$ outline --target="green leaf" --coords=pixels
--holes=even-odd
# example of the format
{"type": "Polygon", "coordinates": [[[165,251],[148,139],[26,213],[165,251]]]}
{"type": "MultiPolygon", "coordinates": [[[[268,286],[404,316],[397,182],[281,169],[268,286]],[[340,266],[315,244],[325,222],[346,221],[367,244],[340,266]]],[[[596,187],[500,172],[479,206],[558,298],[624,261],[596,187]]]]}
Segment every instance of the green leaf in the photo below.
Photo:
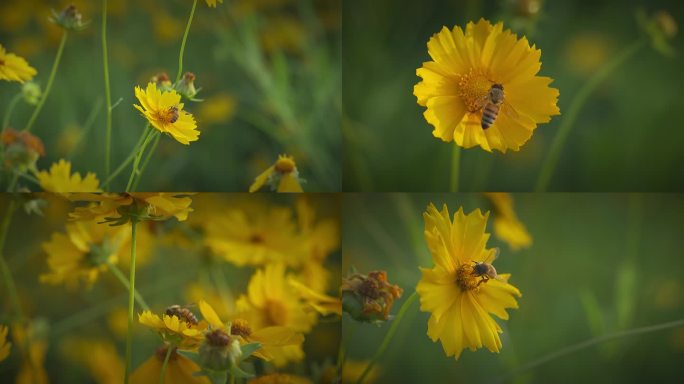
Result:
{"type": "Polygon", "coordinates": [[[199,366],[200,366],[200,358],[198,353],[197,352],[189,351],[177,350],[177,353],[187,358],[192,361],[199,366]]]}
{"type": "Polygon", "coordinates": [[[637,282],[635,264],[631,261],[625,261],[618,269],[616,278],[615,295],[615,301],[616,305],[615,309],[618,329],[626,329],[631,325],[634,315],[637,282]]]}
{"type": "Polygon", "coordinates": [[[242,346],[241,349],[243,354],[241,358],[241,360],[243,360],[247,358],[251,355],[256,351],[261,348],[261,344],[259,343],[250,343],[242,346]]]}
{"type": "Polygon", "coordinates": [[[230,369],[230,373],[236,378],[251,378],[255,377],[254,374],[249,373],[242,370],[237,365],[233,365],[230,369]]]}

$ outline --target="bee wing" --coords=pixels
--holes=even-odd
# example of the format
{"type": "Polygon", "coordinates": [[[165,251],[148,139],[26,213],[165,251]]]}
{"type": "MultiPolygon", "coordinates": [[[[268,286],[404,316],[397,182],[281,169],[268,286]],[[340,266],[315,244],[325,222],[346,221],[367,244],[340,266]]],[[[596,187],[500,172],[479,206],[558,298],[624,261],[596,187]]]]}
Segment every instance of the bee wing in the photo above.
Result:
{"type": "Polygon", "coordinates": [[[513,120],[518,120],[520,119],[520,115],[511,104],[504,100],[504,101],[500,110],[500,114],[501,113],[505,115],[509,118],[513,120]]]}
{"type": "Polygon", "coordinates": [[[487,264],[492,264],[498,257],[500,253],[500,249],[497,247],[498,248],[493,248],[493,249],[489,256],[483,262],[487,264]]]}

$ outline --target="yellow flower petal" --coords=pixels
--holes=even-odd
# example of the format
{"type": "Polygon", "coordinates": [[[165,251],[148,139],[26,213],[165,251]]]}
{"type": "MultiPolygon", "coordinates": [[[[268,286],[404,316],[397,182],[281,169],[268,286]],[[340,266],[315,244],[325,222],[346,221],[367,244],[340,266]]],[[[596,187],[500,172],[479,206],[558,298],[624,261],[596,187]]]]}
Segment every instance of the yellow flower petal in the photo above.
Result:
{"type": "Polygon", "coordinates": [[[217,329],[224,329],[224,324],[211,306],[204,300],[200,300],[198,304],[201,313],[205,320],[213,327],[217,329]]]}

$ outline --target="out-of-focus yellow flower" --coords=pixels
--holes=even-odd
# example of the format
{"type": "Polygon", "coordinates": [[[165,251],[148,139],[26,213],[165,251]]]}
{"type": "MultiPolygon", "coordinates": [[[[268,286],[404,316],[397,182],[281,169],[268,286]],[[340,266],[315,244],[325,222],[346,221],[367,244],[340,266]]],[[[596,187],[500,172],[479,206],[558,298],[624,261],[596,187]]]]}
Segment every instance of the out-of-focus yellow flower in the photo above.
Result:
{"type": "Polygon", "coordinates": [[[294,53],[301,52],[308,36],[308,32],[302,22],[297,19],[292,17],[279,15],[270,17],[261,30],[260,33],[261,44],[265,52],[273,52],[284,51],[290,53],[294,53]]]}
{"type": "Polygon", "coordinates": [[[57,149],[58,153],[62,156],[68,156],[76,147],[79,143],[81,139],[82,132],[82,128],[77,124],[70,124],[62,128],[57,139],[57,149]]]}
{"type": "Polygon", "coordinates": [[[7,337],[9,328],[3,325],[0,325],[0,362],[4,360],[9,356],[12,343],[7,341],[7,337]]]}
{"type": "Polygon", "coordinates": [[[261,265],[274,262],[286,263],[290,265],[299,265],[305,260],[306,252],[305,246],[300,240],[299,234],[290,208],[270,205],[264,201],[259,204],[244,204],[217,214],[205,224],[206,234],[205,242],[212,251],[229,262],[239,266],[246,265],[261,265]]]}
{"type": "Polygon", "coordinates": [[[206,323],[202,322],[198,322],[196,318],[170,312],[168,308],[167,311],[160,317],[150,311],[143,311],[139,316],[139,322],[144,325],[151,328],[159,333],[163,340],[176,345],[182,349],[193,349],[197,347],[203,338],[202,332],[206,329],[206,323]]]}
{"type": "Polygon", "coordinates": [[[336,314],[340,316],[342,315],[342,303],[340,298],[329,296],[314,290],[303,284],[295,279],[290,279],[290,283],[299,293],[302,299],[319,313],[325,316],[331,314],[336,314]]]}
{"type": "Polygon", "coordinates": [[[87,206],[75,208],[70,214],[70,218],[74,220],[94,220],[103,218],[108,222],[112,222],[116,224],[123,224],[132,219],[141,221],[150,220],[166,220],[174,217],[180,221],[184,221],[192,210],[189,206],[193,203],[191,198],[182,193],[146,193],[138,192],[117,194],[107,193],[103,194],[89,193],[79,193],[69,196],[72,201],[89,202],[87,206]]]}
{"type": "Polygon", "coordinates": [[[613,51],[612,45],[608,37],[602,34],[594,32],[581,32],[573,34],[565,49],[565,55],[568,68],[575,72],[585,75],[591,75],[609,59],[613,51]]]}
{"type": "Polygon", "coordinates": [[[80,173],[71,174],[71,163],[61,158],[57,163],[53,163],[49,171],[41,171],[36,174],[41,186],[45,191],[62,193],[77,192],[97,192],[101,191],[99,187],[99,181],[94,173],[88,172],[85,177],[81,177],[80,173]]]}
{"type": "Polygon", "coordinates": [[[152,16],[152,24],[153,30],[156,40],[162,43],[178,42],[179,36],[182,36],[184,29],[184,23],[163,9],[163,7],[153,9],[152,16]]]}
{"type": "Polygon", "coordinates": [[[103,340],[69,339],[63,343],[62,348],[67,356],[73,361],[81,364],[87,368],[90,373],[93,380],[99,384],[118,384],[122,382],[124,378],[124,364],[119,355],[114,345],[110,342],[103,340]]]}
{"type": "MultiPolygon", "coordinates": [[[[207,5],[210,7],[215,8],[217,5],[217,0],[205,0],[207,5]]],[[[222,4],[223,2],[223,0],[218,0],[218,3],[222,4]]]]}
{"type": "Polygon", "coordinates": [[[271,189],[280,192],[303,192],[300,182],[298,171],[293,157],[286,155],[280,155],[274,164],[256,177],[249,189],[250,193],[255,192],[265,185],[269,185],[271,189]]]}
{"type": "Polygon", "coordinates": [[[128,329],[128,313],[126,308],[119,308],[110,312],[107,318],[107,322],[110,329],[115,335],[123,339],[127,335],[128,329]]]}
{"type": "Polygon", "coordinates": [[[223,92],[212,96],[199,105],[197,113],[198,119],[203,125],[207,125],[227,122],[234,116],[237,102],[236,102],[235,97],[228,93],[223,92]]]}
{"type": "Polygon", "coordinates": [[[152,126],[161,132],[170,134],[174,139],[183,144],[188,145],[193,141],[198,140],[200,133],[197,129],[197,127],[194,117],[189,113],[183,110],[183,103],[181,103],[181,95],[174,90],[166,91],[158,90],[155,82],[150,82],[145,90],[137,86],[135,88],[135,96],[143,106],[134,104],[134,107],[139,110],[152,126]]]}
{"type": "Polygon", "coordinates": [[[12,329],[14,342],[17,348],[22,349],[18,353],[24,357],[28,357],[29,361],[24,359],[21,364],[20,370],[16,377],[15,384],[49,384],[48,375],[44,365],[48,346],[46,340],[35,332],[33,325],[25,327],[23,326],[13,326],[12,329]],[[27,346],[29,351],[24,350],[27,346]]]}
{"type": "MultiPolygon", "coordinates": [[[[169,384],[209,384],[210,382],[206,376],[194,376],[193,374],[200,371],[200,367],[190,360],[179,354],[174,349],[170,355],[166,371],[164,383],[169,384]]],[[[160,378],[164,360],[167,353],[167,347],[162,347],[131,374],[130,380],[132,384],[141,384],[158,383],[160,378]]]]}
{"type": "Polygon", "coordinates": [[[92,221],[81,221],[66,224],[66,234],[60,233],[53,233],[50,241],[43,243],[42,248],[49,255],[47,260],[50,272],[40,276],[40,282],[52,284],[63,284],[72,289],[77,287],[82,283],[88,288],[96,281],[100,273],[107,270],[107,263],[116,263],[123,250],[122,245],[130,235],[130,231],[122,227],[116,228],[100,225],[92,221]]]}
{"type": "Polygon", "coordinates": [[[272,361],[276,366],[283,366],[287,361],[280,352],[283,347],[300,347],[304,340],[304,336],[288,327],[284,326],[269,326],[261,328],[255,328],[247,320],[236,318],[225,324],[206,301],[200,300],[198,305],[203,317],[210,325],[214,329],[222,329],[232,336],[237,337],[241,345],[258,342],[262,347],[253,354],[255,356],[268,361],[272,361]]]}
{"type": "Polygon", "coordinates": [[[536,76],[541,67],[540,59],[541,51],[530,46],[526,38],[520,39],[509,30],[503,31],[503,22],[492,25],[482,18],[476,23],[469,22],[464,31],[457,25],[452,31],[445,27],[428,41],[428,52],[433,61],[426,62],[415,72],[423,79],[413,88],[418,104],[427,108],[423,115],[434,128],[432,135],[446,142],[453,142],[467,149],[478,145],[489,153],[494,149],[505,152],[509,149],[516,151],[529,140],[538,124],[549,122],[551,117],[560,113],[556,104],[559,93],[557,89],[549,87],[552,78],[536,76]],[[498,116],[486,129],[483,120],[483,110],[493,102],[500,106],[498,116]],[[497,99],[503,94],[503,100],[492,100],[493,85],[498,85],[497,99]]]}
{"type": "Polygon", "coordinates": [[[249,384],[313,384],[313,381],[305,377],[290,374],[278,373],[273,373],[265,375],[249,380],[249,384]]]}
{"type": "Polygon", "coordinates": [[[15,81],[22,83],[32,79],[37,73],[36,69],[30,66],[25,59],[12,53],[8,53],[4,47],[0,44],[0,80],[15,81]]]}
{"type": "Polygon", "coordinates": [[[494,277],[489,274],[482,273],[480,265],[491,265],[497,250],[485,248],[490,235],[485,232],[488,213],[484,215],[478,209],[466,216],[461,208],[455,214],[452,223],[446,203],[440,213],[431,203],[424,214],[425,224],[425,237],[435,265],[432,269],[421,268],[422,277],[415,290],[420,295],[421,311],[431,313],[428,325],[428,336],[434,341],[440,340],[447,356],[454,356],[457,360],[464,348],[474,350],[485,347],[492,352],[499,352],[502,344],[498,334],[503,332],[490,313],[502,319],[509,319],[505,308],[518,308],[516,296],[521,296],[520,291],[508,282],[509,274],[501,274],[494,277]]]}
{"type": "Polygon", "coordinates": [[[227,319],[231,318],[235,315],[236,311],[234,299],[231,292],[226,292],[226,296],[225,298],[214,289],[206,289],[201,283],[191,283],[186,286],[185,294],[186,302],[196,303],[202,300],[206,301],[216,312],[219,317],[223,319],[227,319]]]}
{"type": "Polygon", "coordinates": [[[529,247],[532,243],[532,238],[522,222],[518,218],[513,208],[513,201],[509,193],[485,193],[485,195],[493,205],[494,216],[493,225],[495,233],[501,240],[507,243],[512,250],[516,250],[529,247]]]}
{"type": "Polygon", "coordinates": [[[317,220],[315,211],[308,196],[301,194],[296,203],[296,210],[302,238],[308,249],[310,259],[319,262],[323,262],[329,254],[339,248],[340,244],[340,231],[338,218],[330,218],[321,220],[317,220]]]}

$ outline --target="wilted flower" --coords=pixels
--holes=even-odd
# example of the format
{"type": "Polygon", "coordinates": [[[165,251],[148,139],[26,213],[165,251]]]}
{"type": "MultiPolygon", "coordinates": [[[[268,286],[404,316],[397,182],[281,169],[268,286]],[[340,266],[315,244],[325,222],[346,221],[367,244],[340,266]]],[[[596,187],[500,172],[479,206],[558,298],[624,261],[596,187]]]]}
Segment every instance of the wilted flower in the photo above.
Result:
{"type": "Polygon", "coordinates": [[[8,53],[2,45],[0,45],[0,80],[15,81],[23,83],[32,79],[37,73],[36,69],[30,66],[25,59],[12,53],[8,53]]]}
{"type": "Polygon", "coordinates": [[[294,158],[287,155],[279,155],[277,161],[270,167],[256,177],[249,189],[250,193],[259,190],[262,186],[267,185],[273,190],[279,192],[303,192],[299,175],[294,158]]]}
{"type": "Polygon", "coordinates": [[[85,29],[89,23],[82,20],[82,16],[74,4],[68,6],[58,14],[53,10],[52,12],[53,14],[50,20],[52,22],[67,30],[76,31],[81,31],[85,29]]]}
{"type": "Polygon", "coordinates": [[[354,319],[358,321],[365,322],[378,323],[386,321],[390,318],[390,312],[395,300],[401,297],[403,293],[403,289],[396,285],[390,284],[387,279],[387,273],[384,271],[373,271],[366,275],[358,273],[353,273],[343,279],[341,288],[343,309],[354,319]]]}
{"type": "Polygon", "coordinates": [[[6,127],[0,136],[0,138],[5,149],[3,153],[3,162],[6,167],[11,168],[16,168],[21,171],[30,170],[36,171],[36,162],[38,158],[45,155],[44,145],[40,139],[29,132],[25,131],[17,131],[12,128],[6,127]]]}

